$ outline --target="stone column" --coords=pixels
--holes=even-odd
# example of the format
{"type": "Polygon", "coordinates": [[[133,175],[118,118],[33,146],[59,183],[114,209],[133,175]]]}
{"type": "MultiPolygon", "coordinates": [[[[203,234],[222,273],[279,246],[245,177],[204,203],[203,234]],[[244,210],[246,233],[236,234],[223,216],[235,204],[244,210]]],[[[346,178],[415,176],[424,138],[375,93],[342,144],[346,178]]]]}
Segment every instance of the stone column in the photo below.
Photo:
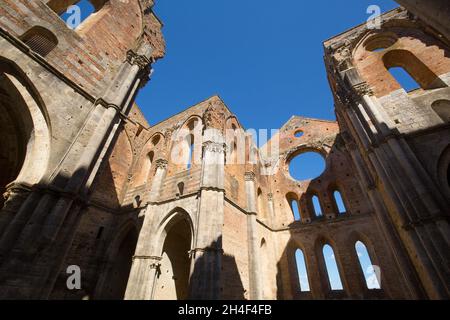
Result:
{"type": "Polygon", "coordinates": [[[250,300],[260,300],[263,298],[261,282],[263,276],[261,272],[260,252],[258,252],[257,218],[257,200],[255,184],[255,174],[252,172],[245,172],[245,183],[247,199],[247,226],[248,248],[249,268],[250,300]]]}
{"type": "Polygon", "coordinates": [[[155,221],[154,213],[159,205],[155,203],[158,199],[164,180],[166,174],[168,161],[164,159],[158,159],[156,162],[157,169],[154,177],[150,194],[150,202],[145,210],[145,215],[143,225],[140,232],[130,273],[124,300],[148,300],[152,299],[153,291],[156,277],[160,266],[159,262],[162,258],[158,256],[161,252],[154,252],[153,247],[154,235],[156,231],[154,227],[155,221]]]}
{"type": "Polygon", "coordinates": [[[224,214],[224,168],[226,148],[223,136],[219,130],[209,129],[204,134],[201,186],[197,220],[198,222],[194,244],[191,255],[190,299],[211,299],[216,300],[221,298],[221,276],[223,249],[222,248],[222,234],[224,214]]]}

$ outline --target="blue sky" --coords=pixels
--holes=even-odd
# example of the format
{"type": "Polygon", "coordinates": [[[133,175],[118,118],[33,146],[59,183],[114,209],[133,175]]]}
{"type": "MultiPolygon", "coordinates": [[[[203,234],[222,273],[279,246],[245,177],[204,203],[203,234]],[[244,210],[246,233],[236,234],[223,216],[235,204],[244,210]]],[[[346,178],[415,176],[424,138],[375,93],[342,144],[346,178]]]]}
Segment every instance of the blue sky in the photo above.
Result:
{"type": "Polygon", "coordinates": [[[258,128],[273,129],[278,128],[294,115],[334,120],[333,103],[324,68],[322,42],[327,39],[367,20],[370,15],[366,12],[369,5],[377,4],[383,12],[394,8],[398,5],[392,0],[301,1],[297,0],[284,0],[275,2],[266,0],[204,0],[182,1],[157,0],[154,10],[165,25],[163,31],[167,44],[167,56],[154,65],[155,72],[151,82],[139,95],[137,101],[152,125],[215,94],[219,94],[232,111],[236,114],[245,128],[258,128]]]}

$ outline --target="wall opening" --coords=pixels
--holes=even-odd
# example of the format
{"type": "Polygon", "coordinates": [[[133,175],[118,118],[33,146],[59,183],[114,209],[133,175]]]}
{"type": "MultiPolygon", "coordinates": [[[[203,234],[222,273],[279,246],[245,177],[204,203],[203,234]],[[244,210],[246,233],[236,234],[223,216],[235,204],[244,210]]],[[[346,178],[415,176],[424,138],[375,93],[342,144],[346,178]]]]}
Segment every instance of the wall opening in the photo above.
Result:
{"type": "Polygon", "coordinates": [[[22,35],[20,38],[31,50],[37,53],[43,57],[45,57],[58,45],[58,41],[55,35],[49,30],[43,27],[39,26],[34,26],[22,35]]]}
{"type": "Polygon", "coordinates": [[[177,184],[178,191],[178,195],[180,196],[184,194],[184,190],[185,184],[182,182],[181,182],[177,184]]]}
{"type": "Polygon", "coordinates": [[[291,200],[291,208],[294,216],[294,220],[296,221],[300,221],[301,219],[301,215],[299,207],[298,202],[296,199],[292,199],[294,200],[291,200]]]}
{"type": "Polygon", "coordinates": [[[259,188],[258,187],[257,195],[257,199],[258,211],[261,217],[264,218],[266,217],[265,210],[265,206],[263,194],[261,189],[259,188]]]}
{"type": "Polygon", "coordinates": [[[111,260],[111,266],[109,274],[106,279],[107,283],[107,287],[103,297],[110,300],[121,300],[124,298],[132,263],[132,258],[134,254],[137,243],[138,237],[136,229],[132,228],[128,232],[123,239],[120,244],[115,255],[111,260]]]}
{"type": "Polygon", "coordinates": [[[331,290],[334,291],[343,290],[343,286],[341,280],[335,254],[333,248],[329,245],[327,244],[323,246],[323,255],[326,267],[327,274],[331,290]]]}
{"type": "Polygon", "coordinates": [[[339,214],[345,214],[347,211],[346,207],[341,194],[337,189],[336,191],[334,191],[333,195],[335,202],[335,204],[339,214]]]}
{"type": "Polygon", "coordinates": [[[406,91],[408,92],[416,90],[422,87],[416,82],[416,81],[404,68],[400,67],[393,67],[388,70],[390,73],[402,87],[406,91]]]}
{"type": "Polygon", "coordinates": [[[30,115],[28,111],[28,107],[25,103],[22,97],[5,73],[0,73],[0,132],[2,139],[0,139],[0,209],[3,208],[5,201],[3,196],[9,184],[17,179],[24,165],[26,155],[28,150],[32,149],[30,145],[34,139],[33,138],[34,126],[30,115]]]}
{"type": "Polygon", "coordinates": [[[434,89],[446,87],[446,84],[435,74],[420,60],[412,53],[406,50],[392,50],[383,55],[383,61],[386,68],[397,81],[406,91],[410,91],[419,88],[426,90],[429,89],[434,89]]]}
{"type": "Polygon", "coordinates": [[[438,100],[433,103],[432,106],[431,106],[433,110],[443,121],[447,123],[450,122],[450,100],[438,100]]]}
{"type": "Polygon", "coordinates": [[[154,153],[155,152],[151,151],[145,156],[145,158],[140,171],[140,175],[138,177],[136,184],[138,186],[140,186],[146,183],[147,183],[151,171],[154,158],[154,153]]]}
{"type": "Polygon", "coordinates": [[[194,139],[193,135],[189,135],[187,139],[188,148],[187,163],[187,169],[189,170],[192,168],[194,151],[194,139]]]}
{"type": "Polygon", "coordinates": [[[78,28],[80,25],[97,12],[101,10],[108,0],[67,0],[63,1],[59,0],[50,0],[47,4],[55,13],[59,15],[69,28],[74,29],[78,28]]]}
{"type": "Polygon", "coordinates": [[[324,171],[326,166],[325,161],[323,157],[320,153],[316,152],[305,152],[293,157],[289,162],[289,172],[291,177],[296,180],[301,181],[306,180],[310,180],[319,177],[324,171]]]}
{"type": "Polygon", "coordinates": [[[360,266],[364,276],[366,283],[368,289],[381,289],[379,277],[380,273],[377,274],[377,267],[373,265],[367,249],[363,242],[357,241],[355,244],[355,249],[359,260],[360,266]]]}
{"type": "Polygon", "coordinates": [[[190,263],[189,252],[191,248],[191,232],[188,220],[182,219],[169,229],[164,243],[160,271],[156,285],[155,300],[184,300],[188,298],[188,289],[190,269],[190,263]]]}
{"type": "Polygon", "coordinates": [[[297,249],[295,253],[296,264],[298,276],[300,291],[303,292],[309,292],[310,288],[307,270],[305,258],[302,250],[301,249],[297,249]]]}
{"type": "Polygon", "coordinates": [[[318,196],[317,195],[313,195],[311,201],[312,201],[313,209],[314,213],[316,217],[320,217],[324,215],[323,214],[321,207],[320,201],[318,196]]]}

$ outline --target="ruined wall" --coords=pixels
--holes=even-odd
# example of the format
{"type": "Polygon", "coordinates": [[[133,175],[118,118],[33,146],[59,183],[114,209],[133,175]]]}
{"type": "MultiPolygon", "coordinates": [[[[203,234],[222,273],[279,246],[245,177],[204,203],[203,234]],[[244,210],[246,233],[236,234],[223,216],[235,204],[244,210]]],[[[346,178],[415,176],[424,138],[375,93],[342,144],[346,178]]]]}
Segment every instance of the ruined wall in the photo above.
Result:
{"type": "MultiPolygon", "coordinates": [[[[402,8],[398,8],[381,16],[382,23],[379,29],[368,29],[366,25],[360,25],[325,42],[326,62],[331,87],[335,96],[336,112],[342,135],[358,173],[359,179],[364,185],[386,239],[390,240],[393,251],[410,294],[414,297],[443,298],[448,297],[448,284],[440,279],[448,278],[445,262],[448,258],[448,226],[448,159],[446,155],[450,141],[448,133],[449,66],[448,40],[428,25],[428,21],[418,19],[402,8]],[[391,72],[392,68],[402,68],[411,78],[411,83],[416,83],[418,88],[412,91],[401,86],[402,81],[391,72]],[[427,261],[434,261],[427,268],[427,261]],[[443,260],[435,259],[439,255],[443,260]]],[[[437,5],[435,1],[430,4],[430,9],[437,5]]]]}

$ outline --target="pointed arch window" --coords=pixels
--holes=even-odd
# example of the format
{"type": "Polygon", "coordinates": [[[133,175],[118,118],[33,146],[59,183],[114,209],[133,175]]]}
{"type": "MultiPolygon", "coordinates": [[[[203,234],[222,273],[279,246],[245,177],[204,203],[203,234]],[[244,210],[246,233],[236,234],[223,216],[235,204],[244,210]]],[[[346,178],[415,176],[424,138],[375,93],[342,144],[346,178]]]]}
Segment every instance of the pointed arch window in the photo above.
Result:
{"type": "Polygon", "coordinates": [[[343,287],[336,259],[333,248],[328,244],[325,244],[322,251],[324,260],[325,261],[326,269],[330,287],[332,291],[344,290],[343,289],[343,287]]]}
{"type": "Polygon", "coordinates": [[[300,221],[301,219],[301,215],[299,207],[298,202],[296,199],[292,199],[291,202],[291,208],[294,216],[294,220],[296,221],[300,221]]]}
{"type": "Polygon", "coordinates": [[[59,0],[49,0],[46,5],[51,8],[55,13],[59,15],[62,20],[66,23],[69,28],[74,29],[80,26],[80,25],[94,14],[102,9],[109,0],[67,0],[63,1],[59,0]]]}
{"type": "Polygon", "coordinates": [[[342,195],[339,190],[335,190],[333,193],[334,200],[339,214],[345,214],[347,211],[342,195]]]}
{"type": "Polygon", "coordinates": [[[402,87],[406,91],[408,92],[416,90],[420,88],[422,88],[421,87],[413,77],[402,67],[393,67],[388,69],[389,72],[402,87]]]}
{"type": "Polygon", "coordinates": [[[381,289],[380,282],[380,271],[378,266],[374,266],[369,255],[367,248],[363,242],[357,241],[355,244],[355,248],[359,261],[362,272],[363,272],[366,283],[368,289],[381,289]]]}
{"type": "Polygon", "coordinates": [[[312,201],[313,209],[314,213],[316,217],[320,217],[323,216],[323,215],[319,198],[317,195],[313,195],[311,201],[312,201]]]}
{"type": "Polygon", "coordinates": [[[259,187],[257,193],[257,202],[259,214],[264,218],[265,216],[265,209],[264,200],[263,196],[262,191],[259,187]]]}
{"type": "Polygon", "coordinates": [[[188,146],[187,161],[187,169],[189,170],[191,169],[193,164],[194,150],[194,137],[193,135],[189,135],[186,140],[188,146]]]}
{"type": "Polygon", "coordinates": [[[298,276],[300,291],[303,292],[309,292],[310,288],[306,263],[303,251],[301,249],[297,249],[295,253],[295,257],[298,276]]]}

